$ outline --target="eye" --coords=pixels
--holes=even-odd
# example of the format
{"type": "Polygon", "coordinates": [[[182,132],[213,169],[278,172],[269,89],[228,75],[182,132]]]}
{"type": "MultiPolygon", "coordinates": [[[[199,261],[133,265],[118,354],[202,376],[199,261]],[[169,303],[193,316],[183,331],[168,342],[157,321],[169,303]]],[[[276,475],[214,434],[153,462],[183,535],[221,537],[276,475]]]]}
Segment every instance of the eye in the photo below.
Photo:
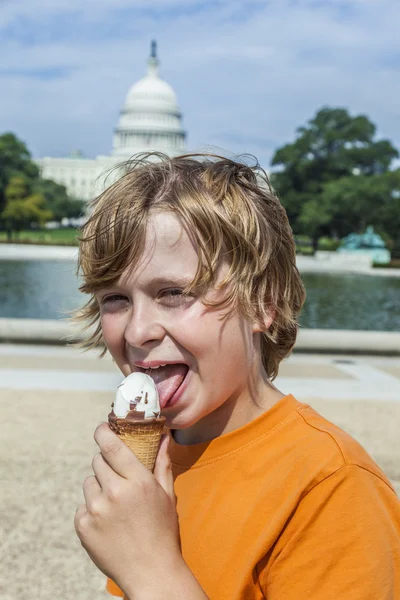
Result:
{"type": "Polygon", "coordinates": [[[183,292],[183,290],[178,288],[171,288],[173,289],[163,290],[161,293],[162,296],[181,296],[183,292]]]}
{"type": "Polygon", "coordinates": [[[180,306],[189,303],[194,300],[193,295],[189,294],[184,294],[182,288],[169,288],[159,291],[158,297],[165,305],[174,306],[180,306]]]}
{"type": "Polygon", "coordinates": [[[127,297],[123,295],[119,294],[110,294],[101,298],[100,303],[101,307],[106,310],[111,310],[113,311],[122,309],[127,307],[129,301],[127,297]]]}
{"type": "Polygon", "coordinates": [[[113,295],[108,295],[103,297],[101,301],[102,303],[119,301],[120,300],[126,300],[128,299],[124,296],[119,294],[111,294],[113,295]]]}

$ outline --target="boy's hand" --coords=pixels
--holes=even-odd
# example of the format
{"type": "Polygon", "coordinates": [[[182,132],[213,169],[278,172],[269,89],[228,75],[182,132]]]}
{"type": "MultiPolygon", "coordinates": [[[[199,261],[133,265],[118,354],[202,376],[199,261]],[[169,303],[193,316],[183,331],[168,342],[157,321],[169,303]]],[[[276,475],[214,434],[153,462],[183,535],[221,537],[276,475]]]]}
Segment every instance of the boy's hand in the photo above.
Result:
{"type": "Polygon", "coordinates": [[[79,506],[75,516],[75,528],[83,546],[99,569],[118,584],[128,596],[134,591],[147,589],[156,582],[162,586],[162,580],[173,576],[174,569],[180,570],[183,560],[180,549],[179,528],[172,474],[168,452],[168,435],[162,440],[153,475],[109,428],[105,422],[95,430],[94,438],[101,451],[95,456],[92,463],[95,476],[88,477],[82,486],[86,503],[79,506]]]}

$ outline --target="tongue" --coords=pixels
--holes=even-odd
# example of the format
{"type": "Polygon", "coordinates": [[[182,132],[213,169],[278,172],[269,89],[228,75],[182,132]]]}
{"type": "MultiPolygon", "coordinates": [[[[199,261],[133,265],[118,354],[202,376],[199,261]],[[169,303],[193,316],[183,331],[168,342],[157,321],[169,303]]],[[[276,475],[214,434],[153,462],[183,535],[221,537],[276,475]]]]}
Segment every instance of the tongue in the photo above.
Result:
{"type": "Polygon", "coordinates": [[[161,409],[163,409],[179,387],[183,381],[188,370],[187,365],[181,364],[174,364],[156,369],[149,369],[146,373],[153,379],[158,391],[161,409]]]}

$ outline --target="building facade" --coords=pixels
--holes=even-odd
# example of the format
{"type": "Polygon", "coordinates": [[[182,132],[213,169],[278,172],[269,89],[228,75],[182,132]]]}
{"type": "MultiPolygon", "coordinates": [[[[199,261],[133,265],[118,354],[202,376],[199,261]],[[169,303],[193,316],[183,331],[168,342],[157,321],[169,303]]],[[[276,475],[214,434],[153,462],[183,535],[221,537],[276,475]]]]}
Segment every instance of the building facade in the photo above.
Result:
{"type": "Polygon", "coordinates": [[[65,158],[44,157],[36,160],[43,178],[53,180],[65,186],[70,197],[84,200],[88,200],[100,192],[115,179],[118,168],[110,174],[111,169],[124,162],[137,153],[156,150],[174,156],[184,152],[186,134],[182,125],[182,114],[178,105],[176,94],[170,85],[159,76],[159,62],[157,57],[156,44],[153,40],[151,44],[151,52],[148,61],[147,75],[132,86],[127,95],[114,134],[112,152],[110,156],[98,156],[94,159],[84,158],[78,151],[65,158]]]}

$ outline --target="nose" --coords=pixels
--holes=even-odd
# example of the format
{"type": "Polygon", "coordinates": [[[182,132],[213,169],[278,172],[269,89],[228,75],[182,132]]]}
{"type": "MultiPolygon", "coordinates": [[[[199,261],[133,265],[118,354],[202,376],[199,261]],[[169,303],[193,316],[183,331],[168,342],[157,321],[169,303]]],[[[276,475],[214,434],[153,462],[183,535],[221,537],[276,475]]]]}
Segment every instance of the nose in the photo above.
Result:
{"type": "Polygon", "coordinates": [[[157,307],[153,306],[152,302],[147,299],[141,301],[137,301],[132,309],[130,318],[126,326],[124,335],[127,344],[132,347],[140,348],[145,347],[152,343],[161,341],[165,335],[165,329],[159,321],[157,307]]]}

